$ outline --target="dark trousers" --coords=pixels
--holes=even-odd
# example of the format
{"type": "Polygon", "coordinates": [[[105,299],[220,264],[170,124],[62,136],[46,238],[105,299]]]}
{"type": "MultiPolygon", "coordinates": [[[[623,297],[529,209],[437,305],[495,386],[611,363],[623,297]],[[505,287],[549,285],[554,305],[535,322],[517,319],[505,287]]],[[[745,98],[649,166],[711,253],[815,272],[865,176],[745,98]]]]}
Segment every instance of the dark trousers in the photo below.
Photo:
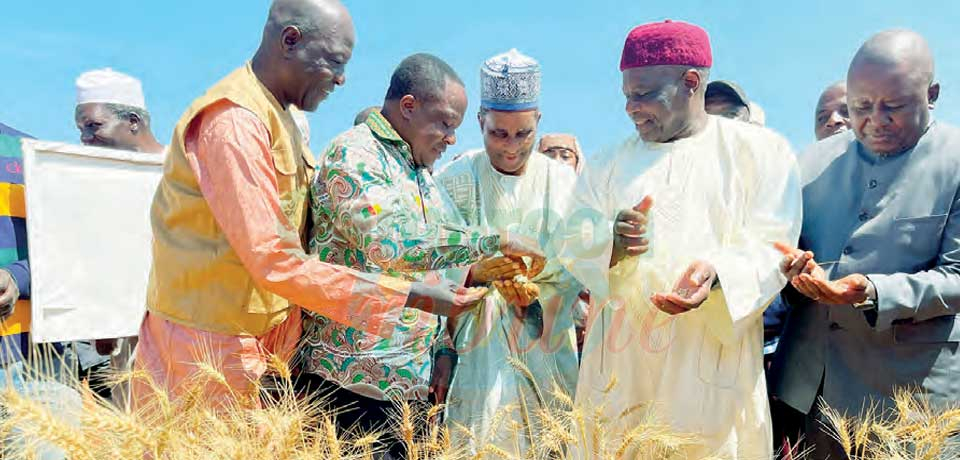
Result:
{"type": "MultiPolygon", "coordinates": [[[[842,460],[847,458],[840,445],[830,434],[831,429],[822,414],[818,403],[806,414],[777,399],[772,396],[772,389],[768,388],[769,399],[773,429],[774,450],[778,459],[789,460],[819,460],[823,459],[842,460]]],[[[765,369],[770,369],[773,354],[764,355],[765,369]]],[[[817,397],[818,402],[823,390],[823,385],[822,380],[817,397]]]]}
{"type": "Polygon", "coordinates": [[[832,436],[832,428],[820,410],[819,405],[815,405],[809,414],[805,414],[778,400],[771,398],[771,412],[773,423],[773,431],[775,450],[781,459],[806,460],[844,460],[848,458],[841,446],[832,436]],[[787,456],[791,451],[793,456],[787,456]]]}
{"type": "MultiPolygon", "coordinates": [[[[382,433],[380,440],[381,454],[375,457],[381,460],[397,460],[406,458],[406,447],[395,426],[400,419],[398,407],[392,402],[368,398],[342,388],[336,384],[314,375],[302,374],[296,378],[295,387],[298,394],[306,398],[323,398],[325,405],[334,416],[334,422],[340,436],[347,433],[360,436],[374,432],[382,433]]],[[[422,417],[426,410],[427,403],[423,401],[409,401],[414,414],[414,429],[422,430],[425,425],[422,421],[422,417]]],[[[417,437],[423,433],[416,433],[417,437]]]]}

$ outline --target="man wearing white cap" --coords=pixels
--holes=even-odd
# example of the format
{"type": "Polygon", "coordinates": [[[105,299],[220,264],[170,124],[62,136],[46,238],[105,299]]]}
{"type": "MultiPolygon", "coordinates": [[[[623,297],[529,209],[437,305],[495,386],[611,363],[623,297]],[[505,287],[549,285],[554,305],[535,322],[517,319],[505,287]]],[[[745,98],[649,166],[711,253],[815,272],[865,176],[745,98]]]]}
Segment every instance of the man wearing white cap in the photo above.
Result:
{"type": "MultiPolygon", "coordinates": [[[[81,142],[85,145],[160,154],[164,152],[164,146],[157,142],[150,128],[150,117],[146,107],[141,82],[132,76],[105,68],[84,72],[76,79],[77,99],[75,118],[81,142]]],[[[129,371],[137,338],[135,337],[99,340],[95,342],[84,341],[74,343],[81,379],[88,379],[92,389],[105,398],[111,398],[120,407],[127,407],[128,384],[112,388],[105,382],[111,368],[115,373],[129,371]]]]}
{"type": "Polygon", "coordinates": [[[74,119],[81,134],[81,142],[85,145],[96,146],[150,153],[162,153],[164,148],[155,138],[150,127],[150,117],[146,107],[140,81],[128,75],[107,68],[85,72],[76,80],[77,92],[77,102],[74,119]]]}
{"type": "MultiPolygon", "coordinates": [[[[496,290],[489,293],[480,308],[458,318],[452,328],[459,361],[449,395],[449,420],[467,428],[472,436],[456,431],[454,442],[474,451],[491,444],[519,456],[535,453],[545,443],[536,443],[538,429],[535,422],[541,410],[556,405],[552,395],[556,385],[570,396],[574,392],[578,370],[577,351],[572,309],[580,289],[578,284],[558,265],[548,259],[546,267],[537,277],[494,283],[496,290]],[[510,362],[523,362],[533,376],[513,367],[510,362]],[[517,433],[511,431],[512,421],[521,423],[524,429],[517,433]]],[[[541,83],[540,65],[515,49],[487,60],[481,67],[481,106],[478,119],[484,140],[484,149],[468,153],[451,162],[437,174],[441,186],[445,188],[468,224],[521,234],[536,239],[543,248],[558,224],[560,212],[566,205],[576,181],[574,170],[543,155],[533,154],[541,114],[538,109],[541,83]]]]}

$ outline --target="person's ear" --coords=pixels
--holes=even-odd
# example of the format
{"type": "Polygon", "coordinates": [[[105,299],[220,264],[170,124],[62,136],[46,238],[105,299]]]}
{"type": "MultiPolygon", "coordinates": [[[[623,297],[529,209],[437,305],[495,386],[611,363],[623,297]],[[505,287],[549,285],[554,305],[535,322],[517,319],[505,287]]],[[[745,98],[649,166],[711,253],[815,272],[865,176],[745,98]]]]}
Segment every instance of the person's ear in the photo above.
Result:
{"type": "Polygon", "coordinates": [[[703,83],[703,79],[701,73],[696,69],[688,69],[684,74],[682,78],[684,86],[692,94],[697,92],[700,88],[703,83]]]}
{"type": "Polygon", "coordinates": [[[283,54],[285,57],[293,54],[298,44],[300,44],[303,39],[303,35],[299,28],[295,26],[287,26],[281,33],[281,45],[283,50],[283,54]]]}
{"type": "Polygon", "coordinates": [[[412,95],[407,94],[402,97],[399,102],[399,105],[402,117],[406,120],[410,120],[413,116],[416,111],[419,107],[419,101],[412,95]]]}
{"type": "Polygon", "coordinates": [[[128,125],[129,123],[131,133],[137,135],[142,126],[143,121],[141,117],[137,114],[133,112],[130,112],[127,119],[128,125]]]}
{"type": "Polygon", "coordinates": [[[934,109],[935,104],[939,97],[941,87],[938,82],[934,82],[928,89],[928,105],[930,109],[934,109]]]}

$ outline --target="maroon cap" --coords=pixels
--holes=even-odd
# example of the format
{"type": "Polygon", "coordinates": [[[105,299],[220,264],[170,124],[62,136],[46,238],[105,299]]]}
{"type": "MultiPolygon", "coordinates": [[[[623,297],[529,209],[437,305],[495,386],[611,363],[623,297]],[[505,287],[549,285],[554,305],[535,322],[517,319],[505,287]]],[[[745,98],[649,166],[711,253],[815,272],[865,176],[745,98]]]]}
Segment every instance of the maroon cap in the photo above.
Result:
{"type": "Polygon", "coordinates": [[[640,25],[631,30],[626,39],[622,54],[620,67],[621,71],[632,68],[662,65],[683,65],[695,67],[712,67],[712,53],[709,38],[707,32],[698,26],[689,23],[667,20],[662,22],[640,25]]]}

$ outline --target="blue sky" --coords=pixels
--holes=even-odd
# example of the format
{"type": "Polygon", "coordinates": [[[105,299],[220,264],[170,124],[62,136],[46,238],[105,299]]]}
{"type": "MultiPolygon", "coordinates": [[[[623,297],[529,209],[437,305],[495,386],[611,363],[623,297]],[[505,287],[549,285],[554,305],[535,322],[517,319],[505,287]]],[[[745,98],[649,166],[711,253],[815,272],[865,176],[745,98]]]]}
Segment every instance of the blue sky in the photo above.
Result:
{"type": "MultiPolygon", "coordinates": [[[[479,65],[485,58],[514,47],[540,60],[544,71],[541,132],[562,131],[578,134],[588,154],[632,132],[624,113],[618,61],[624,35],[636,24],[669,18],[697,23],[709,31],[713,43],[715,63],[712,77],[737,81],[766,111],[769,126],[785,135],[799,149],[812,142],[812,108],[822,87],[844,77],[849,60],[859,45],[874,32],[891,27],[909,27],[928,37],[937,60],[937,76],[943,86],[941,102],[935,113],[938,118],[960,125],[960,41],[957,37],[960,1],[814,0],[791,2],[762,1],[524,0],[453,1],[428,0],[346,0],[358,29],[358,42],[348,69],[348,83],[310,115],[314,151],[320,150],[329,139],[349,127],[357,110],[381,102],[393,68],[405,55],[426,50],[447,60],[466,81],[471,106],[451,153],[483,145],[476,121],[479,65]]],[[[168,142],[175,121],[195,96],[253,55],[269,4],[268,0],[178,0],[139,2],[100,0],[96,2],[3,0],[0,10],[0,121],[44,139],[79,142],[73,120],[74,80],[82,71],[108,66],[141,78],[159,141],[168,142]]]]}

